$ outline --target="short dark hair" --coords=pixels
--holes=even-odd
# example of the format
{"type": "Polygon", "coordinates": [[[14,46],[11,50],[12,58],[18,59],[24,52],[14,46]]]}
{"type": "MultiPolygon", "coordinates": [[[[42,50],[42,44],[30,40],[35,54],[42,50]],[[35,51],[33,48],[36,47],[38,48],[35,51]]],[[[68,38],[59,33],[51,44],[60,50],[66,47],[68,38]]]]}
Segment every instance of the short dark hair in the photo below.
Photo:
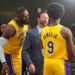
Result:
{"type": "Polygon", "coordinates": [[[41,11],[41,12],[37,14],[37,18],[39,18],[42,13],[47,13],[47,10],[45,10],[41,11]]]}
{"type": "Polygon", "coordinates": [[[16,11],[17,14],[21,14],[22,12],[27,10],[27,9],[23,7],[19,7],[18,9],[17,7],[17,13],[16,11]]]}
{"type": "Polygon", "coordinates": [[[62,4],[55,2],[53,2],[49,4],[47,8],[48,13],[49,17],[53,19],[53,20],[57,20],[58,18],[62,18],[65,12],[64,6],[62,4]]]}
{"type": "Polygon", "coordinates": [[[2,21],[1,23],[0,21],[0,26],[3,24],[7,24],[7,22],[6,21],[2,21]]]}

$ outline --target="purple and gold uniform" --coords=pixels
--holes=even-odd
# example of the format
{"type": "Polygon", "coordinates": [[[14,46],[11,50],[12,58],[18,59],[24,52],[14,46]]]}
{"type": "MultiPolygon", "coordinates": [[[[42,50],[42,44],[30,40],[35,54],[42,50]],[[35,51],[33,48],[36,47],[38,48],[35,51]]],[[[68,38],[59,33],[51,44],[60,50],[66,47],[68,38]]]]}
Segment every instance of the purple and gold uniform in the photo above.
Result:
{"type": "Polygon", "coordinates": [[[44,55],[44,75],[70,75],[69,72],[69,66],[68,57],[67,46],[66,41],[62,36],[60,32],[62,31],[60,30],[64,27],[63,26],[59,24],[55,26],[48,26],[44,28],[41,34],[41,38],[43,46],[44,52],[43,51],[44,55]]]}
{"type": "Polygon", "coordinates": [[[22,67],[21,69],[22,61],[21,62],[22,58],[21,57],[22,45],[25,39],[26,35],[26,33],[28,28],[27,24],[26,26],[25,24],[23,28],[19,27],[15,21],[13,20],[12,20],[7,24],[11,24],[12,25],[16,28],[16,32],[15,36],[10,38],[6,44],[4,48],[5,55],[7,63],[9,67],[10,73],[10,75],[13,75],[15,73],[17,75],[21,75],[21,73],[22,67]]]}

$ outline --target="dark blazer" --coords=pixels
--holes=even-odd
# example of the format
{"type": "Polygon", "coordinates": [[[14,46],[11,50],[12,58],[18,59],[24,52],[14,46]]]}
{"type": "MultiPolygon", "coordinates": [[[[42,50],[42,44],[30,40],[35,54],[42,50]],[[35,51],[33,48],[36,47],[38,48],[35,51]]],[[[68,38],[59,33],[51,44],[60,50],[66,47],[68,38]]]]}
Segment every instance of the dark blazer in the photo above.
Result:
{"type": "MultiPolygon", "coordinates": [[[[31,30],[27,32],[26,39],[24,42],[24,44],[22,54],[24,60],[27,66],[27,67],[31,64],[33,63],[35,66],[36,70],[36,74],[34,75],[43,75],[43,57],[41,47],[41,42],[40,35],[38,31],[37,27],[36,27],[31,30]]],[[[31,75],[33,75],[32,73],[31,75]]]]}

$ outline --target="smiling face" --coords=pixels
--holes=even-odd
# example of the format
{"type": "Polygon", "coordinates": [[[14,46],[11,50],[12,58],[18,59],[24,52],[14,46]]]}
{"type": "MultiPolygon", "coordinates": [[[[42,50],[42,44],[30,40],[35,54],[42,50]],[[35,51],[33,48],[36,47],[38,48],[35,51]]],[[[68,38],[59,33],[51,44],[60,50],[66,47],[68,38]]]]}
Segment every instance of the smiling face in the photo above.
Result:
{"type": "Polygon", "coordinates": [[[28,24],[29,18],[29,13],[27,9],[22,7],[21,7],[17,9],[17,21],[18,25],[22,27],[23,26],[26,24],[28,24]]]}
{"type": "Polygon", "coordinates": [[[45,26],[48,24],[49,18],[47,13],[41,13],[39,17],[37,18],[38,24],[38,25],[45,26]]]}
{"type": "Polygon", "coordinates": [[[29,16],[29,14],[27,10],[25,11],[23,11],[19,16],[21,25],[22,24],[28,24],[29,16]]]}

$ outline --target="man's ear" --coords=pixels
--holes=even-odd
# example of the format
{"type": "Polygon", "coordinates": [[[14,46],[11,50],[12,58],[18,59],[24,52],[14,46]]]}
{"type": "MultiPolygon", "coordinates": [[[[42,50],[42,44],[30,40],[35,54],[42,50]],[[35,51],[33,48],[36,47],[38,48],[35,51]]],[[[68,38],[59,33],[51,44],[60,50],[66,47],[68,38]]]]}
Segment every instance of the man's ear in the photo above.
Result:
{"type": "Polygon", "coordinates": [[[39,20],[39,18],[37,18],[37,23],[39,20]]]}

